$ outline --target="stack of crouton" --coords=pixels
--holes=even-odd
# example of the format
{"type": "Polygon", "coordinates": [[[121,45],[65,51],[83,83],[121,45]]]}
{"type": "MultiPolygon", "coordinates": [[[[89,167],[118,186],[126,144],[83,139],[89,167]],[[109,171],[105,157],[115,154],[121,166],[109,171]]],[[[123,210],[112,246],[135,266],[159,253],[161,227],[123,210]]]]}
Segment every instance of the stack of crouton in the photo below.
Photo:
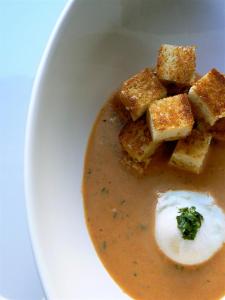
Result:
{"type": "Polygon", "coordinates": [[[177,141],[176,146],[169,161],[169,165],[198,174],[201,172],[212,138],[213,137],[220,140],[225,140],[225,77],[214,68],[201,78],[196,72],[196,50],[194,46],[177,46],[165,44],[160,47],[158,56],[156,69],[146,68],[123,83],[119,93],[120,100],[126,109],[130,114],[132,120],[127,123],[121,131],[119,135],[119,139],[125,154],[123,160],[125,165],[141,174],[144,174],[150,163],[152,157],[157,151],[160,145],[169,141],[177,141]]]}

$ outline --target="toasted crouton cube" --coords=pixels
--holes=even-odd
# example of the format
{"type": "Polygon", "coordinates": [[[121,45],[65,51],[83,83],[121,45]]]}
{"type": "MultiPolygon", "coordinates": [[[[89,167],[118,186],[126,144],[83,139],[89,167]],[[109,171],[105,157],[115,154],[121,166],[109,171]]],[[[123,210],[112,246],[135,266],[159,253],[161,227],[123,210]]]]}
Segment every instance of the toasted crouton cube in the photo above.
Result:
{"type": "Polygon", "coordinates": [[[167,96],[173,96],[179,94],[188,93],[191,86],[192,85],[198,80],[202,77],[197,73],[195,72],[191,80],[190,84],[186,85],[182,84],[178,84],[174,82],[165,82],[164,80],[164,86],[166,87],[167,91],[167,96]]]}
{"type": "Polygon", "coordinates": [[[209,133],[211,127],[208,123],[207,124],[203,118],[198,118],[194,121],[196,121],[195,125],[196,129],[204,133],[204,132],[209,133]]]}
{"type": "Polygon", "coordinates": [[[112,97],[112,102],[111,100],[113,110],[115,111],[119,118],[122,122],[127,122],[131,120],[131,118],[130,113],[126,109],[122,103],[119,96],[119,93],[115,93],[112,97]]]}
{"type": "Polygon", "coordinates": [[[225,118],[221,118],[212,126],[211,126],[207,123],[206,123],[204,119],[197,120],[197,129],[202,132],[210,133],[212,136],[212,138],[218,141],[220,141],[225,142],[225,118]]]}
{"type": "Polygon", "coordinates": [[[221,118],[223,119],[219,119],[213,126],[208,129],[208,131],[212,134],[213,138],[219,141],[225,142],[225,118],[221,118]]]}
{"type": "Polygon", "coordinates": [[[157,63],[157,75],[159,79],[179,83],[177,84],[189,85],[193,79],[194,74],[196,65],[196,55],[195,53],[196,47],[192,46],[178,46],[172,45],[164,44],[160,46],[157,63]]]}
{"type": "Polygon", "coordinates": [[[176,140],[180,138],[186,137],[191,132],[194,122],[190,104],[188,100],[187,94],[181,94],[172,97],[168,97],[154,102],[149,106],[147,113],[147,120],[151,133],[153,141],[158,142],[163,141],[167,141],[176,140]]]}
{"type": "Polygon", "coordinates": [[[202,77],[199,73],[195,72],[192,77],[190,82],[190,86],[189,87],[196,83],[200,78],[201,80],[201,76],[202,77]]]}
{"type": "Polygon", "coordinates": [[[199,174],[202,169],[204,161],[208,152],[210,144],[212,137],[210,134],[201,132],[197,130],[193,130],[191,134],[187,137],[178,141],[175,149],[170,160],[169,164],[181,169],[189,171],[193,173],[199,174]]]}
{"type": "Polygon", "coordinates": [[[150,69],[147,68],[142,71],[124,82],[121,87],[120,96],[121,101],[130,113],[133,121],[137,120],[146,110],[149,104],[153,101],[162,98],[166,96],[166,89],[161,83],[157,77],[150,69]]]}
{"type": "Polygon", "coordinates": [[[194,84],[189,91],[188,95],[190,100],[197,108],[208,124],[214,125],[217,120],[225,116],[225,77],[215,69],[213,69],[210,71],[194,84]]]}
{"type": "Polygon", "coordinates": [[[137,176],[142,176],[146,173],[151,160],[151,157],[146,159],[142,162],[139,162],[131,158],[128,153],[124,152],[123,155],[122,159],[120,161],[123,166],[127,169],[133,173],[137,176]]]}
{"type": "Polygon", "coordinates": [[[132,121],[123,127],[119,135],[120,142],[124,150],[135,160],[139,162],[143,161],[147,158],[154,154],[155,151],[159,145],[159,143],[155,142],[153,142],[150,133],[149,129],[144,119],[141,119],[133,123],[132,121]]]}

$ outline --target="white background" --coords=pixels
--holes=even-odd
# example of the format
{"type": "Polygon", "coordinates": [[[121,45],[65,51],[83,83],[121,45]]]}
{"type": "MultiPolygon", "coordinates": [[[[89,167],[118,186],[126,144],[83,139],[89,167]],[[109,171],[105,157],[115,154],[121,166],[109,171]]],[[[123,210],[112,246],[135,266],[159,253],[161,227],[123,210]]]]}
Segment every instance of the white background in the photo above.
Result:
{"type": "Polygon", "coordinates": [[[28,109],[33,80],[43,51],[49,36],[60,13],[67,0],[0,0],[0,295],[9,299],[22,300],[38,300],[44,298],[44,294],[34,260],[27,224],[25,205],[23,174],[23,164],[25,129],[28,109]]]}

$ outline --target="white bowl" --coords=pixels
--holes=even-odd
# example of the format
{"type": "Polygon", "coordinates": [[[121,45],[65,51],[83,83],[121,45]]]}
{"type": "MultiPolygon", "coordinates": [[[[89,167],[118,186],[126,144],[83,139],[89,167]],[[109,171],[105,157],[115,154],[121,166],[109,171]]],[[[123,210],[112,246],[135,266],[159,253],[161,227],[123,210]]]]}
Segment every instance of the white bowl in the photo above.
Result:
{"type": "Polygon", "coordinates": [[[25,177],[28,215],[33,246],[40,274],[49,299],[107,300],[112,299],[129,299],[113,281],[103,267],[96,254],[89,237],[84,219],[81,188],[84,154],[91,127],[102,104],[119,85],[122,80],[146,66],[154,65],[157,51],[161,43],[184,44],[196,44],[198,48],[198,71],[205,72],[214,66],[224,72],[225,34],[224,20],[225,1],[197,0],[166,1],[152,0],[82,0],[68,3],[59,20],[50,39],[42,60],[34,86],[27,127],[25,177]]]}

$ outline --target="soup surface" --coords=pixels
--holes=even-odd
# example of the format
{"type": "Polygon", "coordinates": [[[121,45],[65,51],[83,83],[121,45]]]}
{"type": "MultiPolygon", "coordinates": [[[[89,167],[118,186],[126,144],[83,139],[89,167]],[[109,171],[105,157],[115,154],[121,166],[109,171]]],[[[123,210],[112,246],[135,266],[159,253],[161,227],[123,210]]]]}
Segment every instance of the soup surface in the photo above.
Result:
{"type": "Polygon", "coordinates": [[[225,246],[216,255],[205,264],[189,268],[178,265],[166,258],[158,249],[154,237],[154,218],[157,199],[157,193],[172,190],[189,190],[203,192],[209,192],[216,200],[218,205],[225,209],[225,145],[221,143],[212,143],[206,167],[200,175],[194,175],[168,166],[167,162],[174,144],[166,149],[162,147],[159,152],[151,161],[147,175],[141,178],[133,175],[121,164],[122,152],[118,138],[119,131],[125,123],[115,111],[116,96],[113,96],[102,109],[93,128],[90,138],[86,155],[83,183],[83,190],[86,219],[91,237],[97,252],[107,270],[124,291],[134,299],[157,300],[183,300],[208,299],[213,300],[221,298],[225,292],[225,246]]]}

